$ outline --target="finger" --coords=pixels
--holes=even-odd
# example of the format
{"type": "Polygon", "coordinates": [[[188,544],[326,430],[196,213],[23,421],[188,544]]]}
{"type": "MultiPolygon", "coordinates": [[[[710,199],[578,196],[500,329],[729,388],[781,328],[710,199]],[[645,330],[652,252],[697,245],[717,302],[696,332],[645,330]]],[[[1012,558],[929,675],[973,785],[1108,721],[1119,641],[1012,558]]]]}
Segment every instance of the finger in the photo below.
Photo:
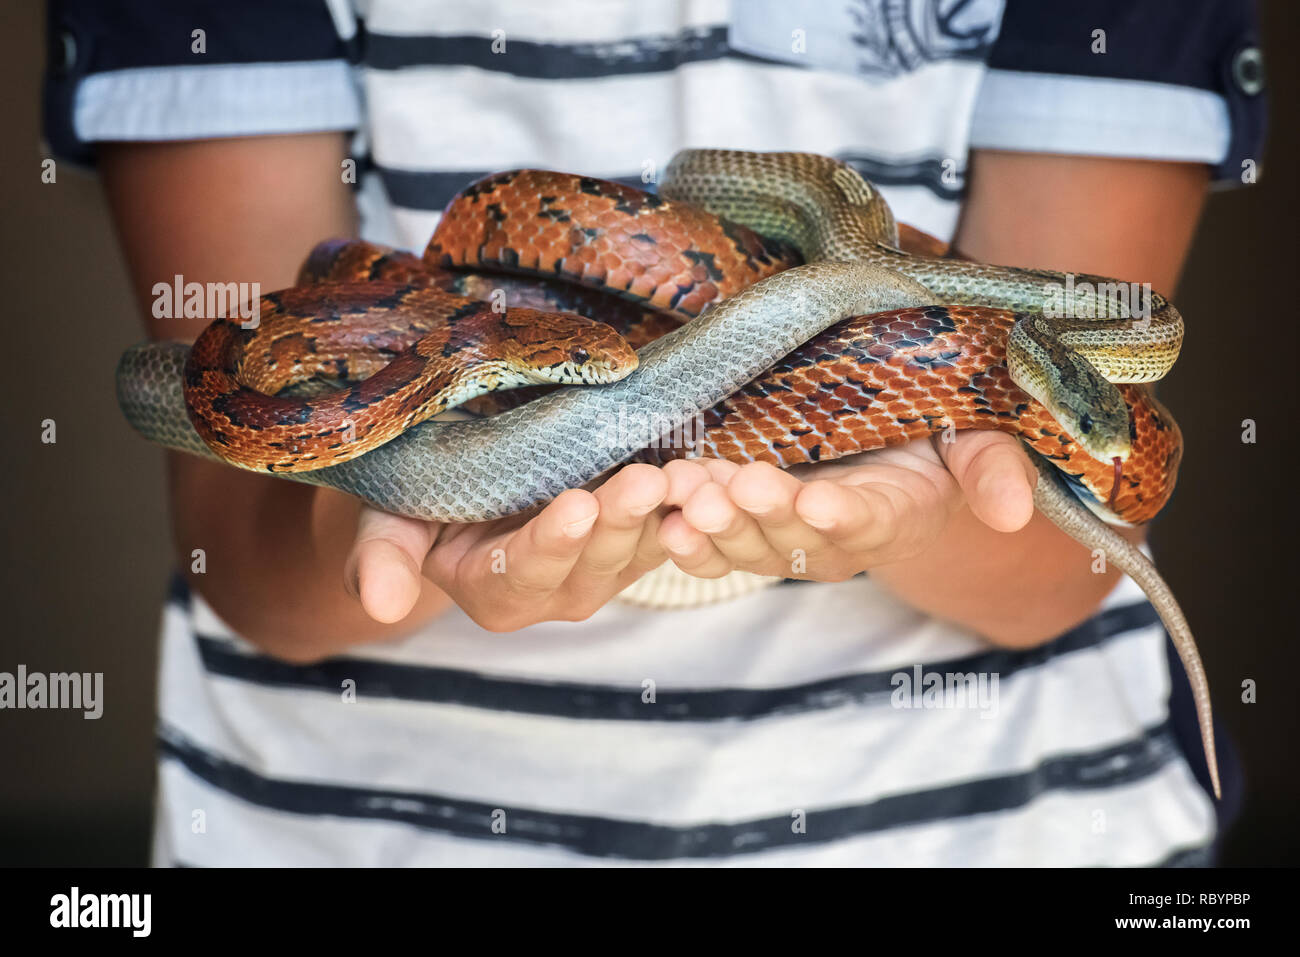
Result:
{"type": "Polygon", "coordinates": [[[584,592],[601,591],[611,588],[613,582],[635,557],[648,519],[667,494],[669,482],[662,470],[650,465],[638,464],[625,467],[594,492],[599,505],[599,513],[591,535],[570,574],[568,584],[584,592]]]}
{"type": "Polygon", "coordinates": [[[699,488],[713,480],[710,472],[705,463],[712,460],[703,460],[699,459],[689,460],[672,460],[663,466],[662,470],[668,482],[668,490],[661,504],[671,507],[681,507],[699,488]]]}
{"type": "Polygon", "coordinates": [[[802,481],[789,473],[766,463],[751,463],[740,468],[728,485],[728,493],[736,505],[752,516],[779,524],[797,520],[793,511],[794,501],[803,485],[802,481]]]}
{"type": "Polygon", "coordinates": [[[755,463],[741,468],[728,487],[728,492],[733,501],[755,520],[770,549],[789,570],[783,574],[802,574],[809,568],[817,567],[834,546],[820,530],[808,524],[795,510],[795,503],[805,487],[803,482],[786,472],[765,463],[755,463]]]}
{"type": "Polygon", "coordinates": [[[734,477],[744,466],[725,459],[699,459],[700,464],[704,467],[712,481],[726,488],[734,477]]]}
{"type": "Polygon", "coordinates": [[[924,521],[929,512],[903,507],[906,497],[884,482],[847,485],[823,480],[805,484],[795,503],[796,514],[825,537],[829,546],[852,552],[870,552],[891,543],[898,544],[905,533],[909,538],[924,521]],[[913,518],[912,528],[903,529],[903,515],[913,518]]]}
{"type": "Polygon", "coordinates": [[[405,618],[416,604],[422,589],[421,567],[436,537],[438,525],[401,517],[367,507],[362,509],[354,542],[345,566],[345,588],[360,601],[364,611],[377,622],[392,623],[405,618]]]}
{"type": "Polygon", "coordinates": [[[599,502],[593,494],[582,490],[571,489],[562,493],[522,528],[510,536],[501,556],[493,548],[485,558],[504,558],[503,586],[514,600],[536,600],[548,596],[562,585],[572,570],[590,536],[599,514],[599,502]]]}
{"type": "Polygon", "coordinates": [[[971,511],[984,523],[997,531],[1014,532],[1024,527],[1033,516],[1033,491],[1037,478],[1036,470],[1018,441],[1010,435],[989,431],[964,431],[957,434],[955,441],[938,443],[941,457],[961,488],[971,511]]]}
{"type": "Polygon", "coordinates": [[[672,561],[683,571],[700,578],[719,578],[734,569],[731,563],[716,547],[708,536],[691,527],[680,512],[672,512],[662,520],[659,530],[659,540],[668,553],[672,561]]]}
{"type": "Polygon", "coordinates": [[[660,541],[659,534],[662,518],[657,511],[648,516],[642,529],[633,558],[620,576],[619,583],[621,587],[625,587],[648,571],[661,565],[669,556],[660,541]]]}
{"type": "Polygon", "coordinates": [[[771,574],[773,564],[780,564],[780,559],[772,550],[756,521],[734,503],[726,488],[716,483],[711,483],[702,487],[682,506],[681,516],[688,525],[708,536],[717,550],[734,566],[756,572],[771,574]]]}

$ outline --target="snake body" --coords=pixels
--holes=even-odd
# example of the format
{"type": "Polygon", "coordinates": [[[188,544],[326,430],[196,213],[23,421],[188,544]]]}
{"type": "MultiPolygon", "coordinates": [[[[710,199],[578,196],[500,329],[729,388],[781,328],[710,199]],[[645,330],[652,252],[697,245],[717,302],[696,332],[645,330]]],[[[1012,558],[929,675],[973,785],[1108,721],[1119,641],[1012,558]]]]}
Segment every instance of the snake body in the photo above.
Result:
{"type": "Polygon", "coordinates": [[[968,428],[1001,430],[1019,436],[1030,449],[1050,462],[1089,499],[1105,498],[1095,506],[1133,525],[1152,519],[1172,494],[1182,453],[1181,431],[1168,411],[1141,385],[1124,384],[1118,388],[1131,414],[1131,452],[1116,488],[1113,465],[1090,456],[1057,421],[1014,382],[1006,367],[1006,343],[1018,315],[1006,309],[933,305],[853,318],[830,327],[757,378],[703,413],[694,430],[678,442],[655,445],[641,457],[656,463],[695,454],[741,462],[762,461],[782,467],[826,460],[968,428]]]}
{"type": "Polygon", "coordinates": [[[371,281],[301,286],[262,296],[257,325],[250,329],[229,318],[215,321],[198,337],[187,359],[184,379],[187,409],[196,432],[230,464],[272,472],[302,471],[356,458],[399,435],[414,424],[491,390],[528,383],[602,383],[616,380],[634,370],[638,361],[632,347],[609,327],[575,315],[516,308],[498,313],[485,303],[446,292],[431,285],[371,281]],[[338,379],[359,378],[352,386],[312,396],[285,396],[280,393],[323,375],[338,379]]]}
{"type": "MultiPolygon", "coordinates": [[[[1154,296],[1149,314],[1129,314],[1097,290],[1104,277],[1075,277],[1070,319],[1044,315],[1045,287],[1070,288],[1066,275],[909,255],[898,248],[898,230],[883,198],[846,165],[808,154],[758,154],[692,149],[674,158],[657,198],[610,183],[562,174],[508,173],[480,181],[454,200],[421,262],[395,255],[375,273],[488,267],[579,282],[687,322],[640,347],[636,372],[597,388],[562,388],[488,419],[414,425],[360,457],[287,477],[352,493],[390,511],[436,521],[482,521],[530,508],[646,452],[646,428],[627,426],[629,417],[658,429],[704,416],[703,450],[739,459],[763,458],[785,465],[881,447],[950,428],[987,427],[1013,430],[1052,464],[1035,493],[1036,506],[1068,533],[1133,576],[1154,600],[1191,678],[1215,793],[1219,788],[1208,689],[1194,642],[1175,601],[1146,558],[1092,513],[1139,523],[1156,512],[1172,490],[1181,442],[1172,419],[1138,383],[1161,378],[1178,354],[1183,322],[1169,302],[1154,296]],[[715,232],[707,249],[674,224],[678,215],[715,232]],[[706,223],[699,208],[724,219],[706,223]],[[796,266],[795,248],[810,262],[796,266]],[[750,272],[732,283],[735,268],[750,272]]],[[[158,342],[129,350],[118,367],[119,400],[129,420],[147,437],[170,447],[213,456],[188,419],[184,388],[188,347],[158,342]]],[[[325,248],[305,270],[330,275],[341,250],[325,248]]],[[[220,362],[228,372],[243,353],[230,348],[220,362]]],[[[427,289],[439,280],[424,277],[408,287],[427,289]]],[[[268,384],[309,379],[306,371],[268,384]]],[[[224,387],[253,388],[255,377],[224,387]]],[[[228,417],[217,428],[238,431],[228,417]]]]}
{"type": "Polygon", "coordinates": [[[1176,360],[1183,336],[1182,318],[1165,298],[1153,294],[1147,314],[1129,316],[1126,304],[1107,294],[1121,285],[1107,277],[994,266],[971,262],[912,256],[897,248],[897,228],[880,194],[845,164],[814,154],[757,153],[717,150],[688,150],[678,154],[669,166],[661,192],[749,226],[764,234],[791,242],[809,258],[871,262],[910,277],[929,289],[937,302],[996,307],[1022,313],[1006,339],[1006,361],[1013,379],[1024,391],[1043,404],[1089,454],[1103,461],[1129,458],[1129,411],[1116,384],[1150,382],[1163,378],[1176,360]],[[1052,299],[1062,317],[1043,316],[1045,304],[1052,299]]]}

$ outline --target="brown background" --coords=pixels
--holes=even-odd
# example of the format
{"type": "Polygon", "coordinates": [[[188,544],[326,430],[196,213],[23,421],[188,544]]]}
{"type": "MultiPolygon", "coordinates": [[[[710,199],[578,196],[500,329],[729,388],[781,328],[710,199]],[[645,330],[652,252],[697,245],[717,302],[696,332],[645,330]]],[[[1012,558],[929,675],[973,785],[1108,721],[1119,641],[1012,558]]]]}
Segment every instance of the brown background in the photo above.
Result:
{"type": "MultiPolygon", "coordinates": [[[[6,549],[0,572],[0,671],[103,671],[106,711],[99,721],[84,721],[79,712],[0,711],[0,864],[140,864],[146,862],[153,772],[152,738],[157,626],[169,565],[160,452],[133,435],[115,407],[112,376],[118,354],[142,334],[96,180],[60,164],[56,185],[40,183],[39,81],[44,49],[40,4],[9,11],[1,38],[6,140],[0,244],[6,319],[2,403],[5,424],[0,483],[6,549]],[[39,423],[56,420],[58,443],[42,445],[39,423]]],[[[1296,643],[1296,514],[1286,447],[1294,443],[1296,298],[1284,292],[1296,279],[1296,67],[1293,4],[1272,2],[1263,11],[1273,117],[1268,174],[1257,187],[1212,196],[1177,299],[1190,328],[1182,359],[1161,390],[1185,431],[1188,449],[1178,493],[1156,527],[1154,544],[1162,566],[1197,632],[1215,693],[1216,709],[1233,732],[1247,767],[1249,794],[1242,821],[1227,838],[1225,864],[1294,864],[1299,856],[1295,761],[1300,695],[1287,683],[1300,672],[1296,643]],[[1249,417],[1258,423],[1258,444],[1243,445],[1241,422],[1249,417]],[[1242,680],[1258,682],[1259,703],[1240,703],[1242,680]]],[[[1115,229],[1159,228],[1124,222],[1115,229]]]]}

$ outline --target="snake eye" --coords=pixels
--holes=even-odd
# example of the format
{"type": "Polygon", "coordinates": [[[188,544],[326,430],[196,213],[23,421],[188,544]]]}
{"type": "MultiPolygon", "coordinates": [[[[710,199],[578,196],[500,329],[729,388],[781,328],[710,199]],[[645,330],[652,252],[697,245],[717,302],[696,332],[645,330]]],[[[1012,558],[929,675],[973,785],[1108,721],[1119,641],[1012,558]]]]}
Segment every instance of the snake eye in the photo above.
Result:
{"type": "Polygon", "coordinates": [[[581,364],[585,363],[590,359],[590,355],[586,349],[579,347],[572,350],[571,357],[574,363],[581,364]]]}

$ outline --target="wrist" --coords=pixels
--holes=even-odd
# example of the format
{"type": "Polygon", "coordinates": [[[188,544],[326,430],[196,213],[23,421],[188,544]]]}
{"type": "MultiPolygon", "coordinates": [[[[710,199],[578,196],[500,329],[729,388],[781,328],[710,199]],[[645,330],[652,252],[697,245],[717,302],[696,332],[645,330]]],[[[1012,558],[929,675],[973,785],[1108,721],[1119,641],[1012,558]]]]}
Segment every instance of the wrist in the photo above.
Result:
{"type": "Polygon", "coordinates": [[[225,624],[264,653],[292,662],[309,662],[345,651],[352,646],[406,636],[447,608],[447,598],[426,580],[413,610],[399,622],[383,624],[368,617],[355,597],[348,593],[344,577],[345,562],[355,534],[359,503],[341,494],[258,475],[192,457],[172,455],[170,469],[174,543],[179,561],[190,583],[225,624]]]}
{"type": "MultiPolygon", "coordinates": [[[[964,507],[954,516],[935,543],[914,558],[874,568],[870,575],[891,593],[918,610],[975,632],[999,647],[1023,649],[1046,643],[1092,615],[1120,578],[1118,570],[1101,561],[1038,513],[1018,532],[1002,533],[991,530],[964,507]]],[[[1142,530],[1132,529],[1125,536],[1140,542],[1142,530]]]]}

